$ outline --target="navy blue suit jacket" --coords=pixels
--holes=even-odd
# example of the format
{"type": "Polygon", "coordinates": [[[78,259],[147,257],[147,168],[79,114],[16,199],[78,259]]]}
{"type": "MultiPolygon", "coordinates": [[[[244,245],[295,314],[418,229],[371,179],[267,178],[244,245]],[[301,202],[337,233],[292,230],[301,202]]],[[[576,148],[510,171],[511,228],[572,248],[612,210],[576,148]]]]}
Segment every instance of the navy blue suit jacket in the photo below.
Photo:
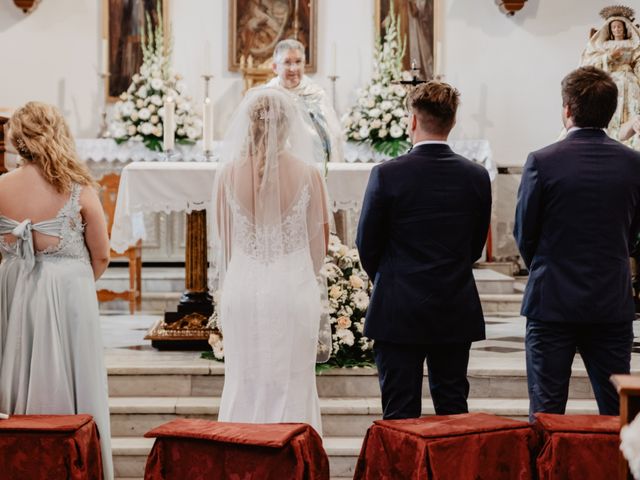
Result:
{"type": "Polygon", "coordinates": [[[530,154],[525,165],[518,194],[514,232],[522,257],[530,271],[521,313],[527,317],[541,321],[577,322],[592,323],[633,321],[634,309],[629,263],[629,251],[637,235],[640,223],[640,154],[610,138],[602,130],[582,129],[571,133],[563,140],[530,154]]]}
{"type": "Polygon", "coordinates": [[[415,148],[408,154],[383,163],[372,169],[363,204],[356,241],[363,266],[375,285],[366,317],[364,334],[371,339],[407,344],[456,343],[483,339],[485,334],[483,313],[472,272],[472,265],[481,255],[488,231],[491,206],[491,189],[489,175],[483,167],[455,154],[446,144],[425,144],[415,148]]]}

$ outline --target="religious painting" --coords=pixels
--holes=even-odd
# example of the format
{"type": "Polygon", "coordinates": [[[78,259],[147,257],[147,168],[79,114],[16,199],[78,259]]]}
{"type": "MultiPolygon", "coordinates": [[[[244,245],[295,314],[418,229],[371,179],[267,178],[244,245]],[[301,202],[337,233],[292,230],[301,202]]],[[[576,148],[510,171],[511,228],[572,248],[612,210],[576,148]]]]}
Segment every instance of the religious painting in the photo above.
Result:
{"type": "Polygon", "coordinates": [[[270,63],[275,46],[280,40],[291,38],[299,40],[305,47],[306,57],[305,71],[312,73],[317,69],[316,57],[317,31],[317,0],[230,0],[229,41],[229,71],[239,71],[242,60],[255,66],[265,65],[270,63]]]}
{"type": "Polygon", "coordinates": [[[107,43],[107,52],[102,51],[108,58],[106,66],[103,59],[103,68],[108,67],[109,76],[107,84],[107,95],[110,100],[114,100],[129,87],[133,75],[138,72],[142,62],[141,42],[147,15],[151,18],[152,29],[157,26],[162,15],[166,42],[168,38],[168,0],[103,0],[104,35],[107,43]],[[162,12],[157,11],[161,8],[162,12]]]}
{"type": "Polygon", "coordinates": [[[428,79],[433,78],[435,67],[434,63],[436,54],[435,43],[436,12],[438,0],[376,0],[376,6],[375,18],[376,24],[376,33],[382,40],[386,32],[386,21],[393,7],[394,14],[399,17],[401,38],[406,38],[406,48],[403,60],[403,69],[410,70],[413,60],[420,71],[420,77],[428,79]]]}

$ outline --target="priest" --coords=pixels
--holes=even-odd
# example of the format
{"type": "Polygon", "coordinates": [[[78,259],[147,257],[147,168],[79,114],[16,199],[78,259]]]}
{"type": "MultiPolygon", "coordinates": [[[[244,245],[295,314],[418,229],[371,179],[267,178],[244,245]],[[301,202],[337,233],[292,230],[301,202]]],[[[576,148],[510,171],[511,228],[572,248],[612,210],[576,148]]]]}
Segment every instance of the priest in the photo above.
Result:
{"type": "Polygon", "coordinates": [[[315,140],[316,161],[328,161],[339,162],[343,160],[341,127],[336,114],[324,90],[304,75],[305,55],[305,48],[299,41],[292,39],[286,39],[279,42],[274,49],[273,60],[273,69],[277,76],[264,86],[281,88],[293,95],[299,108],[303,111],[309,129],[315,140]]]}

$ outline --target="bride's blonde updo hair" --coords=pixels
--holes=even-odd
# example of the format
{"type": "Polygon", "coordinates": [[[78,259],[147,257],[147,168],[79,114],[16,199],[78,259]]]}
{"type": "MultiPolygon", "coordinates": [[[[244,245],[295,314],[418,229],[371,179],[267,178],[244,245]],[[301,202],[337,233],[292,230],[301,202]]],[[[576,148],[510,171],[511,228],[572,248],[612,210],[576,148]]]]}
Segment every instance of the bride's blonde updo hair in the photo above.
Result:
{"type": "Polygon", "coordinates": [[[288,119],[286,113],[286,98],[284,93],[265,89],[263,94],[257,93],[254,101],[249,108],[250,127],[249,138],[251,147],[250,152],[253,156],[257,157],[259,164],[258,172],[260,179],[264,174],[268,136],[269,131],[273,132],[275,127],[277,135],[277,145],[280,149],[285,142],[288,135],[289,127],[288,119]]]}
{"type": "Polygon", "coordinates": [[[93,186],[94,182],[87,167],[79,160],[70,130],[60,111],[54,106],[39,102],[29,102],[14,113],[8,122],[9,138],[15,149],[26,162],[31,163],[39,167],[46,181],[52,185],[60,193],[70,192],[74,183],[93,186]]]}

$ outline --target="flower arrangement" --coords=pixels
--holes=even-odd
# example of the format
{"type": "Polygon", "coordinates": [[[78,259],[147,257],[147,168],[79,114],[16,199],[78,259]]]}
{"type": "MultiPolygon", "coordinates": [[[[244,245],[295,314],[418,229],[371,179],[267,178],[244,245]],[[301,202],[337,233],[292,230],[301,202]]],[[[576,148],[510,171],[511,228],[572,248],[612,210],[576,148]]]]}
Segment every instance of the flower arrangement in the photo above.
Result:
{"type": "Polygon", "coordinates": [[[408,72],[403,73],[401,67],[406,45],[406,39],[400,40],[398,16],[394,15],[392,1],[390,14],[385,21],[387,30],[383,41],[378,43],[374,55],[373,78],[366,88],[359,90],[357,103],[345,115],[342,120],[346,138],[351,141],[368,143],[378,152],[394,157],[407,149],[410,145],[406,130],[408,123],[408,116],[404,103],[407,91],[403,85],[394,83],[404,78],[411,79],[408,72]]]}
{"type": "Polygon", "coordinates": [[[162,18],[158,20],[158,25],[154,30],[147,15],[147,24],[142,40],[143,62],[138,73],[134,75],[128,89],[120,95],[119,100],[114,107],[114,118],[110,126],[110,132],[118,144],[132,139],[142,141],[147,148],[156,151],[162,151],[164,104],[166,98],[172,98],[176,103],[175,120],[176,129],[175,138],[177,143],[191,144],[201,137],[202,121],[192,108],[191,99],[186,93],[186,86],[180,75],[173,73],[170,64],[170,52],[165,52],[162,18]]]}
{"type": "Polygon", "coordinates": [[[362,268],[357,250],[349,248],[342,244],[337,236],[331,234],[328,250],[328,255],[320,272],[327,279],[328,298],[325,304],[325,313],[329,315],[330,319],[332,338],[332,352],[328,365],[341,367],[367,365],[373,364],[372,348],[373,342],[363,336],[366,311],[369,305],[371,286],[368,277],[362,268]]]}
{"type": "MultiPolygon", "coordinates": [[[[365,317],[370,298],[371,286],[368,277],[361,266],[357,250],[349,248],[342,244],[337,236],[331,235],[328,249],[328,253],[320,273],[327,281],[327,299],[324,304],[324,313],[330,317],[332,351],[329,361],[323,365],[341,367],[368,366],[374,364],[372,352],[373,342],[363,336],[365,317]]],[[[213,358],[220,361],[224,360],[223,338],[217,324],[217,309],[215,309],[207,327],[212,329],[209,339],[213,358]]],[[[214,295],[214,304],[218,304],[219,292],[214,295]]],[[[211,358],[211,354],[203,354],[207,358],[211,358]]]]}

